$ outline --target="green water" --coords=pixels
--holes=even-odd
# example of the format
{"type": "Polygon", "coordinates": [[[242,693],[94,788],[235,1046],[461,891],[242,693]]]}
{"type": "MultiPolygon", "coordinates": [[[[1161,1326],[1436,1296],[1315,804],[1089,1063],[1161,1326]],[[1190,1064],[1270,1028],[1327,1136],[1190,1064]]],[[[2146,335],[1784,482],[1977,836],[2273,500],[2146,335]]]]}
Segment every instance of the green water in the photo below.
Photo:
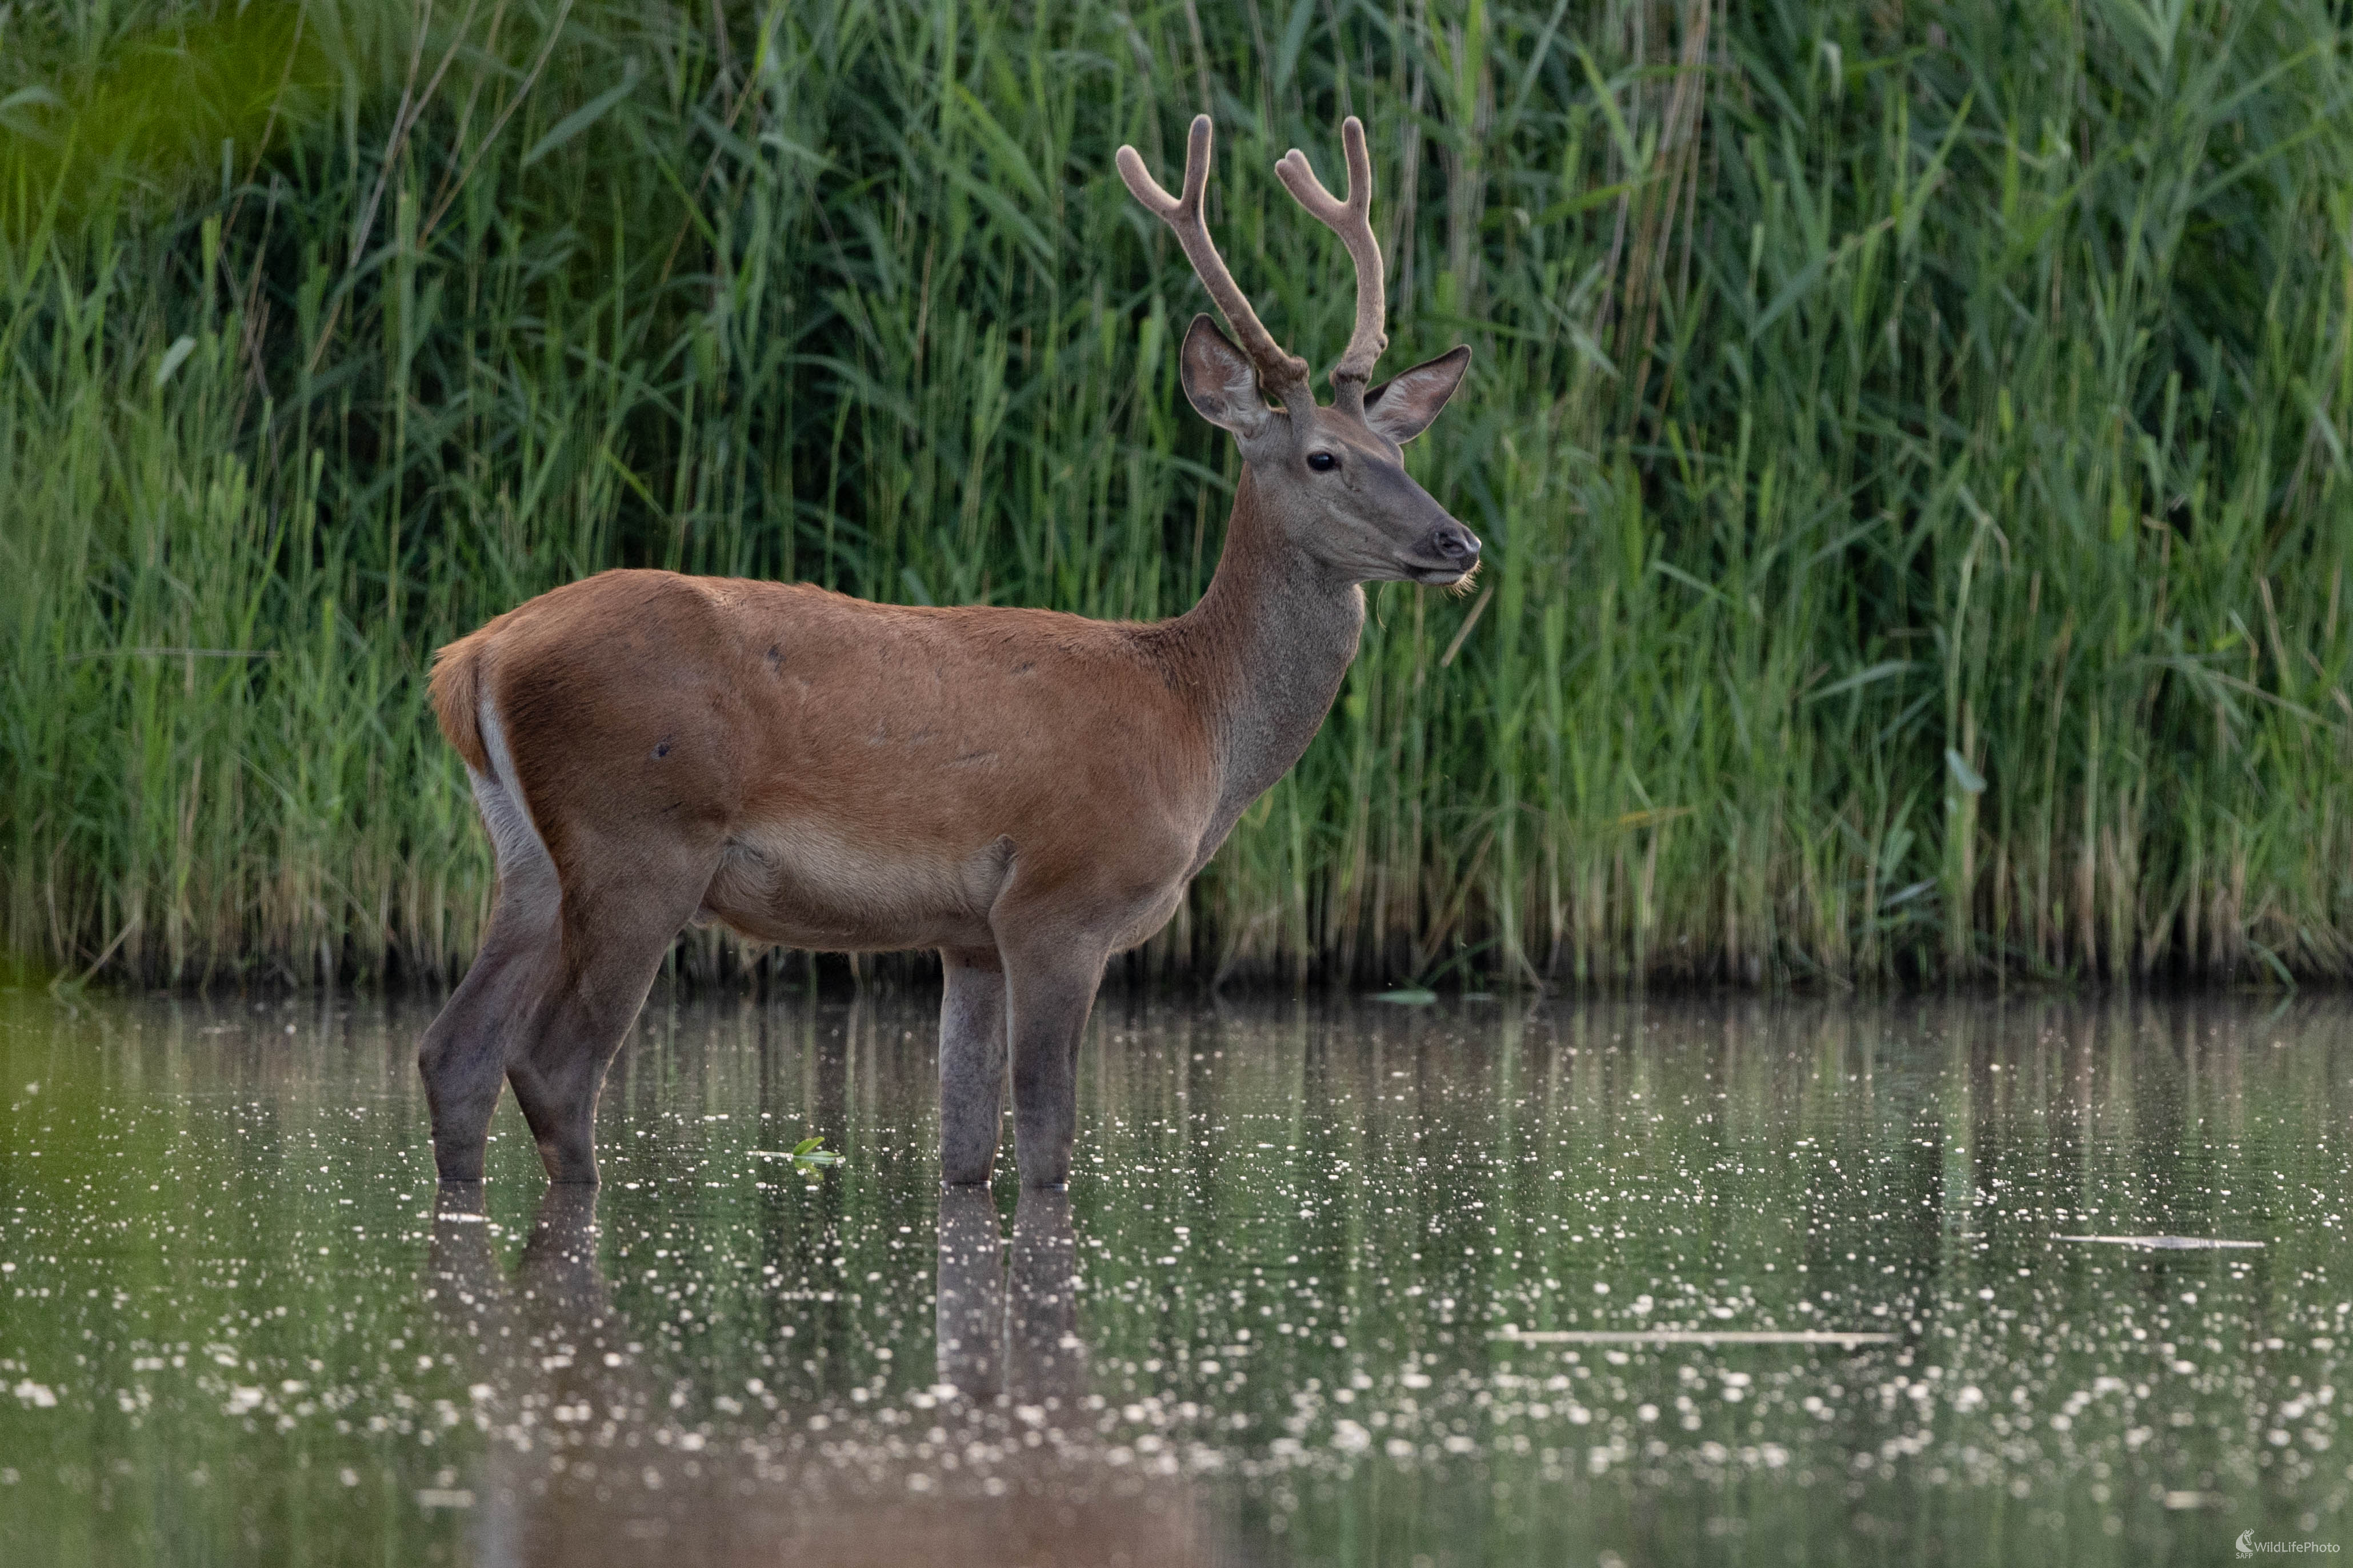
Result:
{"type": "Polygon", "coordinates": [[[1066,1199],[938,1193],[926,1001],[650,1007],[606,1092],[601,1193],[549,1195],[519,1119],[502,1110],[481,1195],[436,1192],[410,1052],[427,1009],[360,1003],[81,1002],[8,993],[0,1008],[0,1563],[2216,1563],[2253,1542],[2340,1542],[2352,1465],[2337,1384],[2353,1343],[2353,1256],[2346,1238],[2353,1011],[2343,1003],[2113,1004],[1182,1006],[1104,1002],[1083,1055],[1079,1173],[1066,1199]],[[1517,1334],[1876,1333],[1840,1343],[1525,1341],[1517,1334]],[[813,1182],[763,1156],[814,1131],[848,1157],[813,1182]],[[2260,1248],[2156,1248],[2060,1237],[2155,1236],[2262,1242],[2260,1248]]]}

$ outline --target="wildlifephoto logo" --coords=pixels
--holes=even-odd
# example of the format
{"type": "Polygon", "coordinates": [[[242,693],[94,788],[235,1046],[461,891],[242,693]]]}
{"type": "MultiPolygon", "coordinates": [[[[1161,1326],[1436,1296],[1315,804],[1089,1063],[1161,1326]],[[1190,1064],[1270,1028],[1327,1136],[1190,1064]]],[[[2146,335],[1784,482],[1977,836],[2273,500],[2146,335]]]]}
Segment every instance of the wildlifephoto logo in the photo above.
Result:
{"type": "Polygon", "coordinates": [[[2241,1560],[2250,1560],[2259,1556],[2274,1554],[2336,1553],[2341,1550],[2339,1544],[2305,1540],[2287,1542],[2258,1541],[2253,1538],[2253,1531],[2250,1530],[2240,1533],[2234,1543],[2236,1557],[2241,1560]]]}

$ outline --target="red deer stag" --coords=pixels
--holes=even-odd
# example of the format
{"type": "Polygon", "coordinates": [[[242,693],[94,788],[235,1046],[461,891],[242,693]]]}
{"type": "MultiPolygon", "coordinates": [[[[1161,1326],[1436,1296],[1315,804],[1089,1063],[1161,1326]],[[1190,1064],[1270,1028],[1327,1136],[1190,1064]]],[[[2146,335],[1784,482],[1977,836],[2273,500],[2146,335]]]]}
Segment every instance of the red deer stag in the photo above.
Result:
{"type": "Polygon", "coordinates": [[[499,889],[484,949],[419,1048],[440,1177],[479,1181],[501,1079],[512,1084],[552,1181],[594,1183],[594,1110],[605,1072],[672,941],[691,920],[717,920],[756,940],[831,952],[938,948],[945,965],[940,1061],[942,1176],[948,1184],[987,1182],[1000,1142],[1009,1051],[1019,1176],[1031,1188],[1065,1185],[1072,1162],[1075,1053],[1108,959],[1159,931],[1245,808],[1293,766],[1319,728],[1358,646],[1366,580],[1459,584],[1478,563],[1480,542],[1407,473],[1399,448],[1432,423],[1470,361],[1464,346],[1366,390],[1385,342],[1383,260],[1368,220],[1371,171],[1360,122],[1344,123],[1348,198],[1335,201],[1294,149],[1275,168],[1295,198],[1346,244],[1357,277],[1355,331],[1331,375],[1335,404],[1317,405],[1304,363],[1275,343],[1232,279],[1205,226],[1212,125],[1193,121],[1181,195],[1170,197],[1125,146],[1117,165],[1137,200],[1168,224],[1241,346],[1197,315],[1181,346],[1181,384],[1196,411],[1236,437],[1243,461],[1219,564],[1192,611],[1162,624],[1113,624],[1028,607],[901,607],[863,602],[813,586],[616,570],[543,594],[439,651],[430,688],[440,727],[464,760],[497,858],[499,889]]]}

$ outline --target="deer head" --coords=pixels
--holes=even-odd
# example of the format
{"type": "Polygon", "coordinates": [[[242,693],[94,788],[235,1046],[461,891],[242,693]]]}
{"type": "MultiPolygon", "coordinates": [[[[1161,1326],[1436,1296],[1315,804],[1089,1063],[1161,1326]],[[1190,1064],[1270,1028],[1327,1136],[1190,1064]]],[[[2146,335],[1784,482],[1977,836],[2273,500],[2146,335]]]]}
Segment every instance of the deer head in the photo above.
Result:
{"type": "Polygon", "coordinates": [[[1330,374],[1335,403],[1319,406],[1310,387],[1307,363],[1275,342],[1230,275],[1207,230],[1203,202],[1212,153],[1212,122],[1205,113],[1192,121],[1181,195],[1171,197],[1155,180],[1132,145],[1117,150],[1119,172],[1140,204],[1167,223],[1241,346],[1223,334],[1206,313],[1195,316],[1185,338],[1179,364],[1187,397],[1199,415],[1235,437],[1261,507],[1286,539],[1311,559],[1356,582],[1394,580],[1448,585],[1461,583],[1478,564],[1481,542],[1405,471],[1400,447],[1432,424],[1467,370],[1471,350],[1461,345],[1367,391],[1372,368],[1386,346],[1384,261],[1368,221],[1372,177],[1362,123],[1351,115],[1341,128],[1348,174],[1346,199],[1334,199],[1296,148],[1275,164],[1276,174],[1306,210],[1339,236],[1355,262],[1357,309],[1351,342],[1330,374]]]}

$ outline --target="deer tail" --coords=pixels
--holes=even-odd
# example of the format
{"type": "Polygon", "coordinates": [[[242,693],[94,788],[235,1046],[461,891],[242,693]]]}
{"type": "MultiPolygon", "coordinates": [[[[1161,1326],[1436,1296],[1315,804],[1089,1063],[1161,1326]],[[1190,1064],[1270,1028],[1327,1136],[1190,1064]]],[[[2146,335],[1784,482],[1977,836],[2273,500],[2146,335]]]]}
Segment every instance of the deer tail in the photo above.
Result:
{"type": "Polygon", "coordinates": [[[480,775],[493,772],[480,729],[481,665],[488,626],[441,647],[436,655],[429,680],[429,698],[442,733],[470,769],[480,775]]]}

